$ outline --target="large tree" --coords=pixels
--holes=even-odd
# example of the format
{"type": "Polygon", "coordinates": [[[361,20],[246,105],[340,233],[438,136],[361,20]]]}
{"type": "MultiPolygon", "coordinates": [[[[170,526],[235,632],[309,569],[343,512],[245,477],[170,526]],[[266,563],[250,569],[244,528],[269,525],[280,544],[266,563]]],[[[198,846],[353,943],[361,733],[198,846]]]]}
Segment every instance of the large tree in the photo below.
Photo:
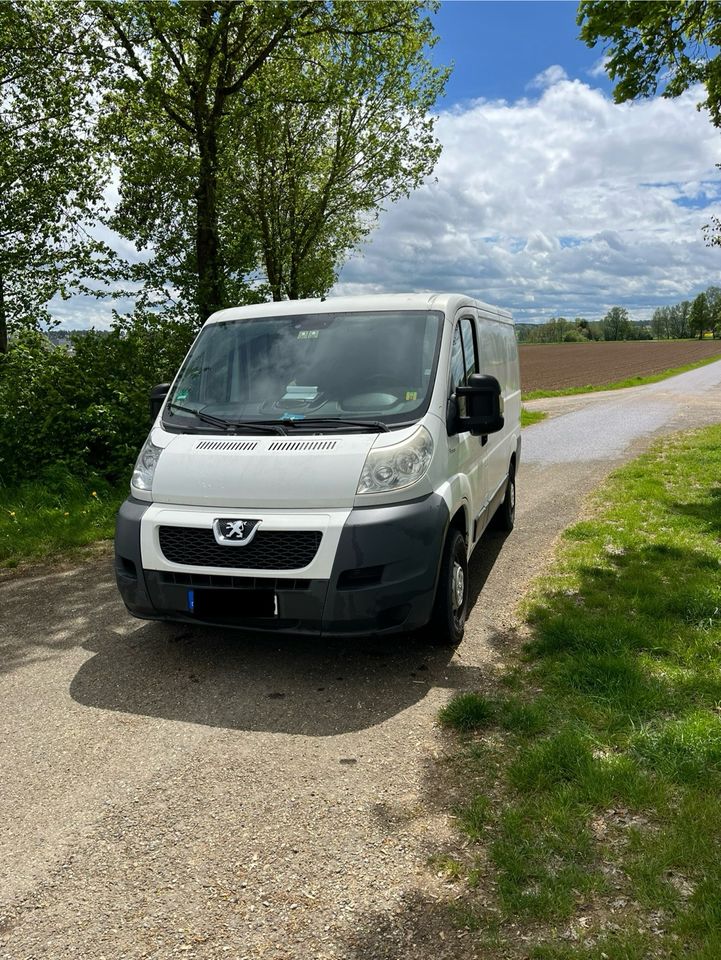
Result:
{"type": "Polygon", "coordinates": [[[625,308],[614,306],[607,313],[601,321],[604,341],[614,341],[631,339],[631,324],[629,318],[628,312],[625,308]]]}
{"type": "Polygon", "coordinates": [[[615,82],[614,95],[617,102],[653,96],[660,90],[663,96],[676,97],[696,83],[703,84],[707,93],[703,106],[708,108],[714,125],[721,126],[721,6],[715,1],[664,0],[660,2],[601,0],[581,0],[578,9],[578,22],[581,27],[580,37],[592,48],[600,41],[606,44],[606,70],[615,82]]]}
{"type": "Polygon", "coordinates": [[[223,0],[196,2],[92,0],[105,58],[110,62],[111,90],[104,102],[104,130],[120,171],[120,200],[112,225],[151,253],[149,261],[135,269],[159,296],[181,303],[200,323],[214,309],[262,295],[264,280],[275,297],[323,291],[331,284],[339,260],[358,240],[380,202],[412,188],[431,169],[438,151],[426,113],[442,87],[443,73],[430,67],[423,50],[433,37],[423,4],[405,0],[397,2],[234,2],[223,0]]]}
{"type": "Polygon", "coordinates": [[[98,272],[107,251],[86,232],[97,213],[101,195],[93,141],[92,67],[81,53],[80,42],[85,26],[81,10],[72,4],[59,5],[41,0],[0,2],[0,353],[7,351],[8,330],[49,319],[47,304],[57,294],[65,295],[81,279],[98,272]]]}

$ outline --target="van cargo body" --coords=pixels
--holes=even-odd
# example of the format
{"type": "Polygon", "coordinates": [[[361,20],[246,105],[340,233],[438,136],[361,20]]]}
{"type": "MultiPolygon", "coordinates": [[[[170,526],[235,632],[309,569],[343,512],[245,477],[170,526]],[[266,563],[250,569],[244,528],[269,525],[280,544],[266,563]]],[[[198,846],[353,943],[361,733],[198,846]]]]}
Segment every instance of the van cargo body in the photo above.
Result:
{"type": "Polygon", "coordinates": [[[520,386],[514,326],[509,313],[455,294],[411,294],[270,303],[219,311],[206,321],[172,386],[155,388],[154,397],[164,397],[132,476],[131,493],[118,514],[115,549],[116,581],[129,612],[143,618],[321,635],[363,635],[414,630],[428,625],[438,642],[456,642],[462,636],[468,601],[467,561],[490,520],[510,531],[515,512],[515,477],[520,457],[520,386]]]}

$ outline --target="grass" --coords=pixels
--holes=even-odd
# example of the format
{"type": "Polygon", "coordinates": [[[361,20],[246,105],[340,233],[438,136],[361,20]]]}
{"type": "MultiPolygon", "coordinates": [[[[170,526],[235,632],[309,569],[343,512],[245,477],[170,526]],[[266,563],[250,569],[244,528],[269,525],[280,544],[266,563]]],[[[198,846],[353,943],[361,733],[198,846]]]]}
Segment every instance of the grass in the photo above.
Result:
{"type": "Polygon", "coordinates": [[[616,390],[655,383],[676,375],[696,369],[717,361],[721,358],[721,346],[718,354],[691,363],[644,376],[636,376],[609,383],[577,386],[554,390],[538,390],[526,392],[522,396],[523,400],[531,400],[562,396],[567,396],[594,392],[616,390]]]}
{"type": "Polygon", "coordinates": [[[455,812],[459,830],[477,849],[477,864],[466,857],[465,893],[453,907],[456,917],[474,917],[474,936],[492,935],[495,945],[485,957],[531,956],[545,960],[616,960],[721,956],[721,480],[721,426],[669,439],[612,476],[593,503],[595,517],[567,530],[552,571],[533,593],[525,610],[532,638],[495,689],[455,696],[440,713],[440,724],[457,731],[450,758],[467,798],[455,812]],[[489,882],[476,884],[482,862],[489,882]]]}
{"type": "Polygon", "coordinates": [[[52,558],[99,540],[113,537],[115,515],[127,492],[126,485],[114,487],[99,479],[87,481],[76,478],[62,470],[54,470],[37,481],[12,488],[0,487],[0,568],[13,568],[24,562],[34,562],[52,558]]]}
{"type": "Polygon", "coordinates": [[[524,428],[530,426],[547,418],[548,414],[543,411],[535,411],[527,410],[524,406],[521,409],[521,427],[524,428]]]}

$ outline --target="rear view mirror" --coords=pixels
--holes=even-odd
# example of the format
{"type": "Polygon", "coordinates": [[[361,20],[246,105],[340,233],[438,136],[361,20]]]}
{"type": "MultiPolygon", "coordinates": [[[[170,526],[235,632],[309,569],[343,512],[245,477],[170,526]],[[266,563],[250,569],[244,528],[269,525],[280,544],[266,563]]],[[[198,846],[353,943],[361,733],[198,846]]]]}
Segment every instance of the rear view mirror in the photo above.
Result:
{"type": "Polygon", "coordinates": [[[149,409],[151,426],[155,421],[166,397],[171,385],[168,383],[163,383],[155,386],[151,389],[149,397],[149,409]]]}
{"type": "Polygon", "coordinates": [[[456,396],[459,402],[458,428],[460,432],[468,431],[475,436],[481,436],[500,431],[504,425],[502,409],[501,387],[499,381],[493,376],[473,373],[466,386],[456,388],[456,396]]]}

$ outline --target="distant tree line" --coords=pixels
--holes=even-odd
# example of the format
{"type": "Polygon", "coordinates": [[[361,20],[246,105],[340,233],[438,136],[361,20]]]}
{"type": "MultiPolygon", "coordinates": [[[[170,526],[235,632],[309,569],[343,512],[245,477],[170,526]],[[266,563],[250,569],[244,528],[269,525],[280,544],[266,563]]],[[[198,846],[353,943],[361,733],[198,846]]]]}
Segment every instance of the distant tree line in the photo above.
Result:
{"type": "Polygon", "coordinates": [[[518,341],[524,343],[545,343],[634,340],[702,338],[710,333],[714,338],[721,338],[721,288],[712,286],[691,300],[657,308],[649,322],[631,320],[626,309],[618,306],[612,307],[600,321],[590,321],[579,316],[572,320],[562,317],[552,317],[549,321],[539,324],[517,324],[518,341]]]}

